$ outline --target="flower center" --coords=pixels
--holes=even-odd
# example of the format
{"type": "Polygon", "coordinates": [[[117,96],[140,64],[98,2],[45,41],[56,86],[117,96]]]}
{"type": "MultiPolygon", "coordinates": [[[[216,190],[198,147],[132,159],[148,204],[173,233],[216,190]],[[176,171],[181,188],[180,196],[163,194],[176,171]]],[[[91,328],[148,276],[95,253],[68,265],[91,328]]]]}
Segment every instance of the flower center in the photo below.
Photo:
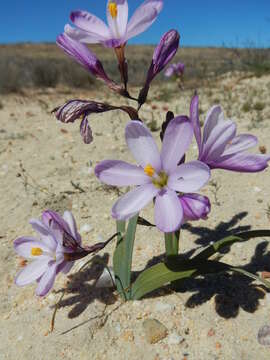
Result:
{"type": "Polygon", "coordinates": [[[112,18],[115,19],[117,17],[118,11],[117,4],[114,2],[110,2],[108,6],[109,11],[112,18]]]}
{"type": "Polygon", "coordinates": [[[148,164],[144,169],[145,174],[152,178],[152,181],[153,185],[159,189],[161,189],[167,185],[168,179],[168,175],[163,171],[157,174],[155,171],[155,169],[150,165],[152,164],[148,164]]]}
{"type": "Polygon", "coordinates": [[[34,246],[31,250],[31,255],[34,256],[39,256],[43,254],[43,250],[42,249],[37,247],[38,248],[34,248],[34,246]]]}
{"type": "Polygon", "coordinates": [[[149,177],[153,177],[155,173],[155,171],[153,167],[149,164],[144,168],[144,170],[145,174],[149,176],[149,177]]]}

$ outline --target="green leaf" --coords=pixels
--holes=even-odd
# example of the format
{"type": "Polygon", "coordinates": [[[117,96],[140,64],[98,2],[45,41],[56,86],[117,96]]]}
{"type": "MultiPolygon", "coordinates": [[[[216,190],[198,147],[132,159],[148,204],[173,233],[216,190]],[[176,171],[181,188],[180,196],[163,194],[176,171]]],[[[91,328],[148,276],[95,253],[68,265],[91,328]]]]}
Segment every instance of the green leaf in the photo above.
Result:
{"type": "Polygon", "coordinates": [[[214,273],[231,271],[240,273],[251,278],[259,281],[265,285],[266,287],[270,289],[270,283],[264,280],[259,277],[244,270],[218,261],[208,260],[182,260],[181,256],[173,256],[169,258],[167,263],[160,263],[142,272],[133,284],[131,290],[131,299],[136,300],[140,299],[145,295],[171,282],[178,280],[182,280],[200,275],[212,274],[214,273]]]}
{"type": "Polygon", "coordinates": [[[193,258],[193,260],[203,260],[208,259],[213,255],[218,252],[225,247],[227,247],[233,245],[234,243],[243,242],[247,241],[253,238],[264,237],[270,237],[270,230],[257,230],[253,231],[250,231],[241,233],[231,236],[226,237],[218,241],[212,245],[206,248],[193,258]]]}
{"type": "Polygon", "coordinates": [[[125,232],[125,222],[119,221],[117,223],[117,229],[122,235],[119,236],[113,258],[113,264],[117,289],[119,293],[125,300],[129,300],[130,294],[131,275],[132,257],[135,237],[138,215],[138,214],[130,219],[126,233],[125,232]]]}
{"type": "Polygon", "coordinates": [[[201,274],[214,273],[220,272],[225,270],[224,264],[220,264],[219,262],[208,260],[199,262],[190,260],[188,261],[183,261],[181,256],[172,256],[168,258],[168,263],[160,263],[153,266],[147,269],[141,273],[133,284],[131,290],[131,299],[136,300],[153,291],[169,283],[177,280],[181,280],[197,276],[201,274]]]}

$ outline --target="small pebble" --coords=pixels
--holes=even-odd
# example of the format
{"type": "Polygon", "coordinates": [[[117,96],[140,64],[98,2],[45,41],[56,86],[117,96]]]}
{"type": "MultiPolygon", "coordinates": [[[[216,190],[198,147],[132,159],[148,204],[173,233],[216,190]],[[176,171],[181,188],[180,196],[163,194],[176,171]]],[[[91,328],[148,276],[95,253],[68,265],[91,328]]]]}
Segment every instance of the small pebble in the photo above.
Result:
{"type": "Polygon", "coordinates": [[[168,335],[168,330],[162,323],[155,319],[147,319],[143,322],[143,326],[147,342],[151,344],[154,344],[163,339],[168,335]]]}
{"type": "Polygon", "coordinates": [[[255,186],[254,189],[254,191],[258,193],[262,191],[261,190],[259,187],[255,186]]]}
{"type": "Polygon", "coordinates": [[[183,343],[184,338],[180,336],[176,333],[171,333],[168,337],[168,344],[171,345],[177,345],[181,343],[182,341],[183,343]]]}
{"type": "Polygon", "coordinates": [[[80,228],[80,232],[83,233],[88,233],[94,228],[89,224],[85,224],[80,228]]]}
{"type": "Polygon", "coordinates": [[[175,308],[175,306],[170,304],[161,302],[157,302],[155,306],[155,310],[159,312],[172,312],[175,308]]]}
{"type": "Polygon", "coordinates": [[[257,339],[258,339],[259,344],[266,346],[270,346],[270,326],[268,325],[263,325],[259,330],[257,339]]]}
{"type": "Polygon", "coordinates": [[[133,330],[125,330],[121,337],[124,341],[129,342],[133,342],[134,340],[134,335],[132,331],[133,330]]]}
{"type": "Polygon", "coordinates": [[[122,332],[121,331],[121,327],[120,323],[117,323],[115,326],[115,331],[118,333],[122,332]]]}

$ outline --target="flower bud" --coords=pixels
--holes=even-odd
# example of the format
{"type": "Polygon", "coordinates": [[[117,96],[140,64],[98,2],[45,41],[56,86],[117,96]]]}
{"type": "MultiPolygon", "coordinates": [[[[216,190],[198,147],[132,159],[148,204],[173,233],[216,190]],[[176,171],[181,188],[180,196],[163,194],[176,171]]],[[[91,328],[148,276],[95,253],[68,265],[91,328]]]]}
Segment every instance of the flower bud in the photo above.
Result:
{"type": "Polygon", "coordinates": [[[140,106],[146,101],[151,81],[154,79],[157,74],[161,72],[164,68],[172,59],[175,55],[179,47],[179,41],[180,37],[179,33],[175,30],[170,30],[162,36],[160,42],[156,48],[155,48],[151,64],[148,71],[146,81],[144,86],[140,92],[138,101],[140,106]]]}

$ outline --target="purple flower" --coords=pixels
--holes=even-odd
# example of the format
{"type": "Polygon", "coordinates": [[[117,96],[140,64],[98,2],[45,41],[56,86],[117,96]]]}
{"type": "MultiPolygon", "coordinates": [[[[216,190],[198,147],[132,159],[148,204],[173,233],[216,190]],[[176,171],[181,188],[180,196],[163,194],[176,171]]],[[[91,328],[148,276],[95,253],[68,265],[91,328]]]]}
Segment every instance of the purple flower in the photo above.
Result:
{"type": "Polygon", "coordinates": [[[50,291],[53,286],[56,276],[59,272],[68,273],[74,264],[73,260],[78,258],[78,253],[86,255],[86,252],[81,247],[81,238],[77,230],[75,221],[71,213],[67,211],[64,213],[63,218],[57,213],[48,210],[42,213],[42,220],[32,219],[30,223],[39,236],[37,237],[23,237],[19,238],[14,241],[14,250],[21,256],[32,261],[17,274],[15,282],[18,286],[24,286],[36,281],[38,284],[36,290],[37,296],[44,296],[50,291]]]}
{"type": "Polygon", "coordinates": [[[180,63],[172,64],[166,69],[166,70],[164,74],[166,77],[170,77],[174,75],[178,76],[182,76],[184,74],[185,66],[183,63],[179,62],[180,63]]]}
{"type": "Polygon", "coordinates": [[[250,154],[245,151],[257,145],[258,141],[255,136],[248,134],[243,134],[236,136],[236,124],[230,120],[226,120],[220,106],[213,106],[207,113],[202,137],[200,127],[198,107],[199,99],[196,94],[191,101],[190,116],[199,150],[199,160],[207,164],[212,169],[220,168],[233,171],[244,172],[258,172],[263,170],[268,166],[268,162],[270,159],[270,155],[250,154]]]}
{"type": "Polygon", "coordinates": [[[111,80],[106,74],[102,64],[96,56],[91,50],[87,48],[87,46],[77,41],[72,39],[64,33],[57,37],[56,43],[66,54],[81,65],[87,70],[94,76],[98,79],[103,81],[109,88],[123,95],[126,95],[121,87],[111,80]]]}
{"type": "Polygon", "coordinates": [[[148,29],[155,20],[163,7],[163,0],[146,0],[134,13],[129,22],[128,21],[128,4],[127,0],[109,0],[107,3],[107,18],[108,26],[100,19],[94,15],[85,11],[73,11],[70,16],[70,18],[76,29],[67,24],[65,27],[65,33],[75,40],[85,43],[94,44],[99,43],[107,47],[119,47],[127,42],[127,40],[138,35],[148,29]]]}
{"type": "Polygon", "coordinates": [[[210,201],[208,197],[197,194],[190,193],[190,194],[179,195],[179,199],[181,203],[183,210],[183,223],[187,221],[193,221],[201,219],[206,219],[211,210],[211,206],[210,201]]]}
{"type": "Polygon", "coordinates": [[[151,81],[156,77],[156,75],[162,71],[172,59],[175,55],[179,47],[179,41],[180,37],[179,33],[175,30],[170,30],[163,35],[157,47],[155,48],[151,64],[148,71],[146,81],[144,86],[140,92],[138,101],[141,106],[146,100],[148,93],[151,81]]]}
{"type": "Polygon", "coordinates": [[[150,132],[146,126],[138,121],[132,121],[127,124],[125,134],[128,147],[139,164],[139,166],[132,165],[122,161],[112,160],[107,160],[103,161],[96,166],[95,171],[96,176],[104,183],[115,186],[125,186],[138,185],[135,189],[130,191],[119,199],[114,205],[112,209],[112,217],[119,220],[125,220],[130,218],[136,214],[150,202],[155,198],[155,222],[157,227],[164,232],[172,232],[180,228],[183,218],[183,209],[182,204],[178,197],[178,192],[187,193],[199,190],[204,185],[207,183],[210,177],[210,171],[208,166],[199,161],[195,161],[184,164],[178,165],[179,161],[182,159],[192,140],[193,134],[193,130],[188,117],[177,117],[170,122],[166,130],[163,142],[161,153],[159,153],[157,146],[150,132]]]}
{"type": "Polygon", "coordinates": [[[108,77],[105,72],[101,63],[94,53],[83,44],[79,42],[72,39],[64,33],[57,37],[56,43],[64,52],[76,61],[82,65],[85,69],[89,71],[95,76],[106,81],[110,81],[108,77]]]}

